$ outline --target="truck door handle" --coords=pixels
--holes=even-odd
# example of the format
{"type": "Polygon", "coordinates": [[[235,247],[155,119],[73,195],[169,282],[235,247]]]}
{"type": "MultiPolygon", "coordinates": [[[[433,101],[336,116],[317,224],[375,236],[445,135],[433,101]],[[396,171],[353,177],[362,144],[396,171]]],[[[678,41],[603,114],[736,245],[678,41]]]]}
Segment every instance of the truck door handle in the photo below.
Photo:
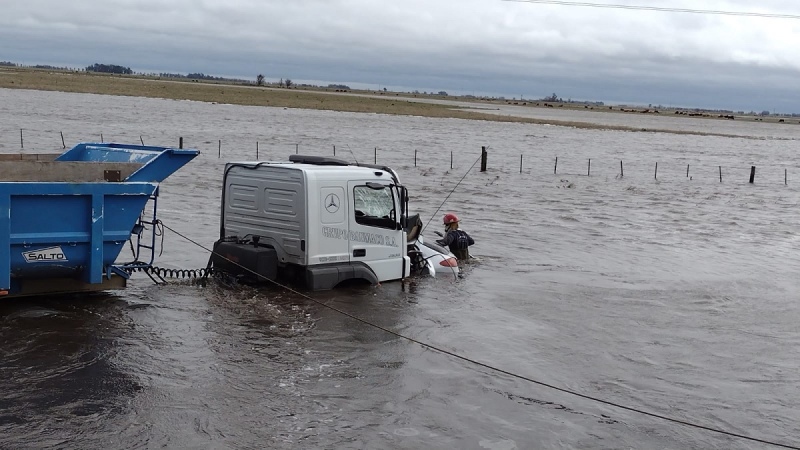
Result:
{"type": "Polygon", "coordinates": [[[354,249],[353,252],[353,257],[362,257],[366,256],[366,249],[354,249]]]}

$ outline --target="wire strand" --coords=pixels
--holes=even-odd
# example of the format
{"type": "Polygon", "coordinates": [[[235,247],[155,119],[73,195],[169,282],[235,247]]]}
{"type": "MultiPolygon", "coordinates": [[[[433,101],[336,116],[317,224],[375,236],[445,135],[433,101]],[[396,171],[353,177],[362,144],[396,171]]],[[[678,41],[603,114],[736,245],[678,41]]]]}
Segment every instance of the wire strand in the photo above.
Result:
{"type": "Polygon", "coordinates": [[[713,10],[693,9],[685,8],[663,7],[636,5],[610,4],[556,0],[500,0],[506,2],[549,4],[565,6],[586,7],[613,9],[635,10],[680,13],[733,16],[786,19],[800,20],[800,15],[775,13],[766,13],[739,11],[713,10]]]}
{"type": "Polygon", "coordinates": [[[445,198],[422,229],[420,232],[421,233],[424,231],[442,207],[464,179],[465,179],[468,174],[480,160],[482,156],[478,158],[456,184],[450,192],[445,198]]]}
{"type": "Polygon", "coordinates": [[[162,223],[165,228],[203,249],[224,259],[228,262],[295,294],[300,296],[318,305],[338,313],[351,319],[394,336],[417,344],[424,348],[453,357],[457,359],[483,368],[560,392],[609,406],[682,425],[728,436],[778,447],[796,450],[800,450],[800,446],[789,445],[744,435],[667,416],[638,409],[588,395],[540,381],[496,367],[416,339],[364,319],[311,297],[305,294],[266,277],[213,251],[166,225],[162,223]]]}

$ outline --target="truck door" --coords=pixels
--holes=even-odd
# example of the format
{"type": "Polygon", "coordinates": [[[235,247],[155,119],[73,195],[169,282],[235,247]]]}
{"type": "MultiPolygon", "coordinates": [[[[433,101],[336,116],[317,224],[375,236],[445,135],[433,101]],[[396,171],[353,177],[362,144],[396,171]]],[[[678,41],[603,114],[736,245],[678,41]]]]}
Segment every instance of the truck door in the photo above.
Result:
{"type": "Polygon", "coordinates": [[[350,197],[349,220],[350,263],[361,262],[369,266],[375,273],[380,281],[399,279],[405,276],[405,252],[404,231],[399,227],[397,213],[401,209],[398,201],[389,185],[376,182],[365,182],[349,181],[348,185],[350,197]]]}

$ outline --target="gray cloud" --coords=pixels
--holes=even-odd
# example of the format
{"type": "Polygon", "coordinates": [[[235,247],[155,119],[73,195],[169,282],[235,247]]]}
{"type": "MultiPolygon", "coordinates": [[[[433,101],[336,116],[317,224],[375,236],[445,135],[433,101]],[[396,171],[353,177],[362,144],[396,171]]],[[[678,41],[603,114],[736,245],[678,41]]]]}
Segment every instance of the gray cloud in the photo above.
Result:
{"type": "MultiPolygon", "coordinates": [[[[556,91],[560,96],[596,100],[648,103],[665,103],[745,109],[779,109],[789,112],[800,112],[800,100],[791,83],[800,75],[800,61],[793,52],[800,40],[800,20],[773,19],[588,8],[482,0],[457,0],[382,2],[359,0],[301,0],[290,2],[243,0],[164,1],[144,0],[88,0],[77,2],[31,0],[5,5],[0,21],[0,60],[82,67],[97,62],[120,64],[144,71],[195,72],[253,78],[259,73],[274,77],[437,90],[539,96],[556,91]]],[[[763,0],[756,6],[741,0],[719,0],[702,4],[705,9],[800,14],[800,4],[771,0],[763,0]]],[[[697,2],[671,1],[670,7],[698,8],[697,2]]]]}

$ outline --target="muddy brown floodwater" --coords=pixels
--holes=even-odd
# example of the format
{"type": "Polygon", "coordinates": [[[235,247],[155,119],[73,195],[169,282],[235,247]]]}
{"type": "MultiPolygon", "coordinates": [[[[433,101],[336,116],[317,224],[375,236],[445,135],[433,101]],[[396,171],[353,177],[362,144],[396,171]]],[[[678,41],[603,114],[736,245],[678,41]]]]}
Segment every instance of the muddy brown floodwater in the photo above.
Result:
{"type": "MultiPolygon", "coordinates": [[[[174,232],[166,230],[159,267],[203,268],[218,232],[222,170],[226,161],[256,159],[283,160],[295,152],[354,159],[381,162],[395,168],[412,195],[411,207],[437,230],[442,212],[454,211],[477,242],[471,252],[481,260],[467,268],[465,277],[422,278],[308,294],[314,299],[401,334],[542,383],[668,417],[788,445],[799,445],[800,293],[798,125],[704,121],[701,127],[742,138],[574,129],[565,127],[253,107],[96,95],[0,90],[0,152],[19,152],[19,129],[25,129],[24,152],[49,152],[78,142],[99,140],[176,146],[179,137],[203,153],[162,184],[158,215],[174,232]],[[489,170],[483,174],[474,167],[482,146],[489,146],[489,170]],[[757,166],[756,184],[747,183],[751,166],[757,166]]],[[[264,448],[409,449],[667,448],[750,449],[769,446],[682,425],[578,397],[448,356],[356,321],[279,287],[251,288],[176,280],[160,287],[138,273],[123,292],[0,302],[0,449],[197,448],[220,449],[264,448]]],[[[620,117],[571,111],[567,120],[616,120],[620,117]]],[[[664,118],[659,128],[681,128],[690,122],[664,118]]],[[[649,127],[652,119],[623,116],[634,126],[649,127]]]]}

